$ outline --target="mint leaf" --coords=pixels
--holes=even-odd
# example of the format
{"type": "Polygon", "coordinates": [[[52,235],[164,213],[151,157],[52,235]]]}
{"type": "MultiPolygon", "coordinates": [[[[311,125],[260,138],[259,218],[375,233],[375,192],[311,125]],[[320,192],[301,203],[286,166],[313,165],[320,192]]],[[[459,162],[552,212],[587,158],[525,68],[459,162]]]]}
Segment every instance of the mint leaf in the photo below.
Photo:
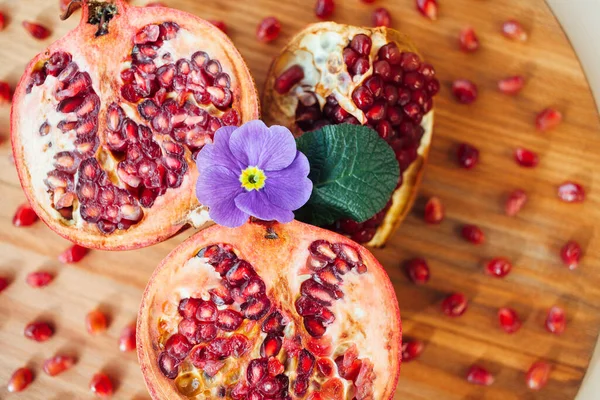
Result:
{"type": "Polygon", "coordinates": [[[396,187],[400,175],[399,166],[392,148],[373,130],[367,127],[349,124],[326,126],[319,130],[306,133],[296,140],[298,149],[307,156],[311,169],[309,177],[313,183],[313,191],[308,202],[296,212],[296,219],[315,225],[322,226],[331,224],[341,218],[349,218],[359,222],[365,221],[384,208],[396,187]]]}

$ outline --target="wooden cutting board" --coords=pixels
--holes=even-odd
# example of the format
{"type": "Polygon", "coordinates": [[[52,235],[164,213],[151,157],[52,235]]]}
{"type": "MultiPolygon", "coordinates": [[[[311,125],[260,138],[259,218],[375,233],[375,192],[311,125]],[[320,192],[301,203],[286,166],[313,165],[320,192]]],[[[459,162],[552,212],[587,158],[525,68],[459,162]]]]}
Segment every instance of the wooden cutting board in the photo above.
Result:
{"type": "MultiPolygon", "coordinates": [[[[543,0],[441,0],[440,20],[434,23],[418,15],[413,0],[377,0],[377,4],[390,8],[395,27],[410,35],[428,60],[435,65],[442,82],[441,94],[436,98],[436,122],[433,146],[419,202],[385,249],[374,252],[387,269],[396,288],[402,313],[405,336],[426,341],[421,359],[403,365],[396,399],[574,399],[588,365],[600,328],[600,244],[594,224],[600,220],[600,198],[598,191],[599,118],[585,77],[569,42],[543,0]],[[548,359],[554,366],[549,385],[538,394],[525,389],[525,371],[534,360],[548,359]],[[402,273],[401,262],[415,256],[427,258],[433,275],[428,285],[416,287],[402,273]],[[450,96],[449,87],[453,79],[466,77],[479,84],[479,99],[471,106],[458,105],[450,96]],[[461,318],[449,319],[440,312],[440,302],[448,293],[462,291],[471,299],[468,311],[461,318]],[[535,132],[533,121],[537,112],[550,105],[564,112],[565,122],[556,130],[546,133],[535,132]],[[586,202],[576,206],[557,201],[556,185],[572,178],[587,188],[586,202]],[[581,242],[585,254],[580,268],[572,272],[562,266],[557,253],[569,238],[581,242]],[[481,152],[481,164],[471,172],[457,167],[455,160],[456,145],[464,140],[477,146],[481,152]],[[447,207],[446,220],[433,228],[422,221],[424,199],[430,195],[438,195],[447,207]],[[543,324],[548,307],[559,304],[567,310],[568,326],[562,337],[546,333],[543,324]],[[517,334],[507,335],[498,328],[496,313],[500,306],[514,306],[525,323],[517,334]],[[510,258],[515,266],[512,273],[502,281],[482,274],[482,262],[497,255],[510,258]],[[501,22],[514,17],[526,24],[531,39],[525,44],[508,41],[499,34],[501,22]],[[498,78],[519,73],[528,78],[526,89],[518,97],[508,98],[495,90],[498,78]],[[508,191],[521,187],[529,192],[529,202],[516,218],[503,216],[503,204],[508,191]],[[457,32],[466,25],[475,26],[482,44],[480,51],[469,56],[457,50],[457,32]],[[497,382],[486,389],[465,383],[466,369],[475,362],[492,370],[497,382]],[[511,155],[518,145],[538,151],[542,161],[537,169],[525,170],[516,165],[511,155]],[[477,247],[463,241],[457,232],[463,223],[478,223],[485,231],[488,243],[477,247]]],[[[117,384],[115,399],[149,399],[134,354],[119,353],[116,341],[123,327],[134,320],[143,288],[153,269],[166,254],[193,232],[188,231],[160,245],[140,250],[117,253],[94,251],[77,265],[61,266],[55,257],[69,245],[41,223],[19,230],[10,224],[14,211],[24,199],[10,156],[8,108],[3,106],[0,112],[0,274],[12,277],[13,283],[0,297],[0,398],[8,398],[5,383],[16,367],[32,365],[37,379],[20,399],[89,399],[88,382],[94,373],[104,369],[117,384]],[[78,355],[77,367],[53,379],[40,372],[41,362],[59,351],[78,355]],[[25,339],[22,334],[25,324],[37,318],[54,322],[57,335],[41,345],[25,339]],[[112,316],[107,334],[91,338],[84,330],[84,315],[96,307],[112,316]],[[28,288],[24,281],[26,274],[39,268],[56,272],[55,283],[39,291],[28,288]]],[[[163,0],[170,5],[209,19],[226,20],[230,35],[246,59],[260,88],[271,60],[290,37],[307,24],[315,21],[312,0],[163,0]],[[258,22],[267,15],[277,15],[284,27],[280,38],[271,44],[258,43],[254,35],[258,22]]],[[[37,19],[53,29],[54,40],[76,25],[78,15],[64,23],[58,21],[58,0],[3,0],[0,6],[10,17],[9,25],[0,35],[0,78],[16,84],[27,61],[51,41],[39,42],[26,35],[20,25],[22,19],[37,19]]],[[[374,7],[356,0],[337,0],[335,21],[369,25],[374,7]]]]}

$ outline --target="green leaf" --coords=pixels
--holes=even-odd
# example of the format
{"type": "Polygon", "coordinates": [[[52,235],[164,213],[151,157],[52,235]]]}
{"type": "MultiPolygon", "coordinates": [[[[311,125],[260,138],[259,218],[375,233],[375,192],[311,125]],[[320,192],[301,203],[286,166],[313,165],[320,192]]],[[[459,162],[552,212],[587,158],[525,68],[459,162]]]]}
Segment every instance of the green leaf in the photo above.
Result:
{"type": "Polygon", "coordinates": [[[306,155],[310,163],[310,172],[309,177],[313,183],[313,191],[309,200],[302,208],[296,211],[296,219],[319,226],[329,225],[341,218],[349,218],[359,222],[365,221],[384,208],[391,197],[399,179],[399,166],[392,148],[373,130],[367,127],[349,124],[326,126],[319,130],[306,133],[296,140],[298,149],[306,155]]]}

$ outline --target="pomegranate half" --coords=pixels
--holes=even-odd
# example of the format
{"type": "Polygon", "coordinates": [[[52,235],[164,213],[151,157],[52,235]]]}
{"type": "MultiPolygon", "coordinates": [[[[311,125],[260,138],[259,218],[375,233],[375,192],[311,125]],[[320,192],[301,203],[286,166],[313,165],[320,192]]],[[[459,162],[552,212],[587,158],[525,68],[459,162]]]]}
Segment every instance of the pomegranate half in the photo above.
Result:
{"type": "Polygon", "coordinates": [[[236,229],[213,226],[198,233],[172,251],[155,271],[144,293],[138,317],[137,352],[146,384],[153,399],[218,398],[247,399],[391,399],[396,388],[401,358],[401,325],[397,299],[387,274],[374,257],[364,248],[342,235],[295,221],[285,224],[252,221],[236,229]]]}
{"type": "Polygon", "coordinates": [[[130,6],[121,0],[93,1],[83,0],[81,23],[78,27],[37,55],[27,67],[14,95],[11,119],[11,134],[14,156],[21,183],[30,203],[42,220],[59,234],[83,246],[106,249],[123,249],[143,247],[166,239],[188,224],[200,226],[210,223],[206,209],[197,202],[193,189],[198,175],[193,159],[198,150],[212,139],[214,132],[223,125],[237,125],[259,117],[258,97],[252,77],[242,58],[228,37],[208,22],[184,12],[162,7],[139,8],[130,6]]]}
{"type": "Polygon", "coordinates": [[[326,125],[343,123],[360,124],[373,128],[393,148],[400,167],[401,177],[396,190],[385,208],[364,223],[340,219],[331,228],[350,237],[355,241],[377,247],[382,246],[409,211],[414,201],[431,142],[433,119],[433,97],[441,88],[432,66],[423,62],[416,49],[405,35],[386,27],[366,28],[324,22],[311,25],[292,38],[272,64],[266,80],[263,98],[263,118],[267,123],[287,126],[298,136],[326,125]]]}

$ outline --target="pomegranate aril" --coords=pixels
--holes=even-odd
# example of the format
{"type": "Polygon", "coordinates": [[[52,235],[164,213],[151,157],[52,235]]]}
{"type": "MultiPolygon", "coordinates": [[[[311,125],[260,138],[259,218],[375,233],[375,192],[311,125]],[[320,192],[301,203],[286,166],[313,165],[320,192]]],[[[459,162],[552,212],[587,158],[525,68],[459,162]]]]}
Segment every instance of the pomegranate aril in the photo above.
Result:
{"type": "Polygon", "coordinates": [[[334,0],[317,0],[315,6],[315,14],[318,18],[323,19],[329,18],[333,13],[334,12],[335,6],[334,0]]]}
{"type": "Polygon", "coordinates": [[[512,265],[509,260],[499,257],[500,258],[495,258],[487,262],[485,267],[487,273],[498,278],[502,278],[509,274],[512,268],[512,265]]]}
{"type": "Polygon", "coordinates": [[[281,25],[278,19],[274,17],[268,17],[263,19],[258,26],[256,34],[258,40],[266,43],[270,42],[274,40],[279,36],[281,29],[281,25]]]}
{"type": "Polygon", "coordinates": [[[515,159],[518,164],[523,167],[530,168],[537,166],[539,162],[539,158],[537,154],[533,151],[522,148],[517,148],[515,151],[515,159]]]}
{"type": "Polygon", "coordinates": [[[21,227],[30,226],[38,220],[38,216],[33,209],[29,204],[26,203],[19,206],[13,217],[12,224],[17,227],[21,227]]]}
{"type": "Polygon", "coordinates": [[[451,317],[456,317],[460,316],[464,314],[468,307],[468,301],[465,295],[461,293],[453,293],[445,298],[442,303],[442,311],[447,315],[451,317]]]}
{"type": "Polygon", "coordinates": [[[307,350],[304,349],[299,352],[297,367],[296,372],[299,375],[310,375],[314,369],[315,359],[314,355],[307,350]]]}
{"type": "Polygon", "coordinates": [[[558,187],[558,196],[563,202],[572,203],[579,203],[584,201],[585,197],[585,191],[583,187],[579,184],[571,181],[567,181],[562,184],[558,187]]]}
{"type": "Polygon", "coordinates": [[[457,155],[458,161],[461,166],[467,169],[471,169],[475,167],[479,160],[479,150],[475,147],[467,143],[462,143],[458,146],[457,155]]]}
{"type": "Polygon", "coordinates": [[[522,189],[517,189],[510,193],[506,201],[505,206],[505,214],[508,216],[515,216],[522,208],[525,204],[527,200],[527,195],[522,189]]]}
{"type": "Polygon", "coordinates": [[[291,88],[298,83],[304,78],[304,72],[303,68],[299,65],[293,65],[280,74],[276,80],[274,86],[275,90],[280,94],[288,93],[291,88]]]}
{"type": "Polygon", "coordinates": [[[432,196],[427,202],[425,206],[424,218],[426,223],[433,224],[439,224],[443,219],[445,214],[443,205],[441,201],[438,197],[432,196]]]}
{"type": "Polygon", "coordinates": [[[381,47],[378,51],[378,55],[379,59],[386,60],[392,65],[399,65],[401,61],[401,53],[396,43],[392,42],[381,47]]]}
{"type": "Polygon", "coordinates": [[[3,104],[9,104],[11,100],[11,90],[9,84],[5,82],[1,81],[0,82],[0,105],[3,104]]]}
{"type": "Polygon", "coordinates": [[[362,75],[366,73],[369,70],[370,66],[370,62],[368,58],[366,57],[359,57],[358,59],[350,71],[351,75],[362,75]]]}
{"type": "Polygon", "coordinates": [[[227,26],[224,21],[218,20],[209,20],[209,22],[220,30],[224,33],[227,34],[227,26]]]}
{"type": "Polygon", "coordinates": [[[54,278],[54,275],[48,272],[42,271],[33,272],[28,274],[25,280],[30,287],[37,288],[44,287],[51,283],[54,278]]]}
{"type": "Polygon", "coordinates": [[[98,397],[103,398],[107,398],[112,396],[113,392],[113,385],[110,379],[106,374],[102,373],[96,373],[92,378],[89,385],[90,391],[98,397]]]}
{"type": "Polygon", "coordinates": [[[48,38],[51,34],[50,30],[38,23],[27,21],[23,21],[22,26],[35,38],[42,40],[48,38]]]}
{"type": "Polygon", "coordinates": [[[499,323],[502,329],[507,333],[513,333],[519,330],[522,324],[520,319],[518,315],[514,309],[505,307],[498,310],[498,317],[499,323]]]}
{"type": "Polygon", "coordinates": [[[547,131],[552,129],[558,126],[562,121],[562,113],[555,109],[551,108],[547,108],[540,112],[536,117],[535,123],[536,127],[539,131],[547,131]]]}
{"type": "Polygon", "coordinates": [[[459,41],[460,47],[463,51],[468,52],[472,52],[476,51],[479,47],[479,41],[474,29],[471,27],[464,27],[460,32],[459,37],[459,41]]]}
{"type": "Polygon", "coordinates": [[[391,25],[391,16],[389,12],[386,8],[381,7],[376,9],[373,13],[372,21],[373,19],[373,25],[377,27],[390,27],[391,25]]]}
{"type": "Polygon", "coordinates": [[[219,310],[217,317],[217,321],[215,323],[217,327],[225,331],[234,331],[238,329],[241,325],[244,319],[244,317],[238,312],[234,310],[227,309],[223,310],[219,310]]]}
{"type": "Polygon", "coordinates": [[[9,285],[10,283],[8,279],[4,277],[0,276],[0,293],[4,291],[9,285]]]}
{"type": "Polygon", "coordinates": [[[28,368],[24,367],[16,370],[12,375],[8,383],[7,388],[8,392],[20,392],[26,389],[33,380],[33,372],[28,368]]]}
{"type": "Polygon", "coordinates": [[[472,82],[468,80],[464,79],[454,80],[452,90],[453,94],[457,101],[463,104],[469,104],[475,101],[477,97],[477,86],[472,82]]]}
{"type": "Polygon", "coordinates": [[[265,296],[257,298],[251,298],[240,306],[244,316],[250,320],[258,320],[264,317],[270,310],[271,306],[271,301],[265,296]]]}
{"type": "Polygon", "coordinates": [[[315,317],[311,316],[304,318],[304,326],[307,332],[313,337],[317,338],[321,337],[325,334],[326,330],[325,324],[319,319],[315,317]]]}
{"type": "MultiPolygon", "coordinates": [[[[158,364],[159,368],[165,377],[170,379],[174,379],[177,377],[179,368],[179,361],[170,355],[164,350],[159,356],[158,360],[158,364]]],[[[192,363],[194,363],[192,356],[190,356],[192,363]]],[[[193,350],[191,354],[194,354],[193,350]]]]}
{"type": "Polygon", "coordinates": [[[577,242],[573,241],[568,241],[561,249],[560,254],[561,258],[564,263],[570,270],[574,270],[578,267],[580,260],[582,251],[581,247],[577,242]]]}
{"type": "Polygon", "coordinates": [[[268,375],[268,361],[265,359],[254,359],[249,362],[246,373],[246,377],[249,384],[253,386],[255,385],[268,375]]]}
{"type": "Polygon", "coordinates": [[[122,331],[119,338],[119,350],[122,352],[128,352],[136,350],[136,327],[134,323],[130,325],[125,327],[122,331]]]}
{"type": "Polygon", "coordinates": [[[266,358],[277,356],[277,355],[281,349],[282,345],[282,339],[278,336],[269,333],[261,345],[260,349],[260,353],[261,357],[268,357],[266,358]]]}
{"type": "Polygon", "coordinates": [[[370,108],[373,104],[374,100],[373,95],[368,88],[363,86],[359,86],[359,87],[355,89],[352,95],[352,99],[359,109],[364,111],[370,108]]]}
{"type": "Polygon", "coordinates": [[[62,263],[76,263],[80,261],[89,251],[89,249],[79,245],[74,245],[69,248],[59,255],[58,260],[62,263]]]}
{"type": "Polygon", "coordinates": [[[333,375],[334,369],[334,365],[333,361],[327,358],[322,358],[318,359],[316,364],[318,373],[322,376],[325,377],[329,377],[333,375]]]}
{"type": "Polygon", "coordinates": [[[57,355],[44,361],[42,369],[43,368],[44,372],[50,376],[55,376],[69,369],[76,363],[76,359],[74,357],[61,355],[57,355]]]}
{"type": "Polygon", "coordinates": [[[498,82],[498,89],[503,93],[509,95],[516,95],[521,91],[524,86],[525,81],[523,77],[518,75],[516,76],[511,76],[503,79],[498,82]]]}
{"type": "Polygon", "coordinates": [[[414,72],[419,70],[421,66],[421,62],[419,57],[417,54],[410,52],[402,52],[400,56],[399,66],[401,67],[403,71],[408,72],[414,72]]]}
{"type": "Polygon", "coordinates": [[[437,0],[416,0],[416,6],[419,12],[426,17],[432,20],[436,20],[438,13],[438,5],[437,0]]]}
{"type": "Polygon", "coordinates": [[[548,382],[550,373],[552,368],[550,364],[544,361],[537,361],[531,365],[529,369],[526,374],[526,383],[528,388],[532,390],[539,390],[543,388],[548,382]]]}
{"type": "Polygon", "coordinates": [[[526,32],[521,23],[515,20],[509,20],[504,22],[502,26],[502,32],[504,36],[510,39],[523,42],[527,40],[528,36],[527,32],[526,32]]]}
{"type": "Polygon", "coordinates": [[[356,34],[352,39],[350,43],[350,47],[359,54],[363,56],[369,56],[371,51],[372,43],[371,38],[364,34],[356,34]]]}
{"type": "Polygon", "coordinates": [[[485,235],[483,231],[479,227],[475,225],[464,225],[461,230],[463,238],[474,244],[482,244],[485,240],[485,235]]]}
{"type": "Polygon", "coordinates": [[[169,337],[164,346],[167,353],[171,356],[178,360],[184,359],[189,353],[192,347],[192,346],[188,341],[182,334],[177,333],[169,337]]]}
{"type": "Polygon", "coordinates": [[[410,279],[413,283],[419,284],[423,284],[429,281],[430,275],[430,271],[427,263],[424,259],[420,258],[417,258],[410,260],[406,263],[405,268],[407,274],[410,279]]]}
{"type": "Polygon", "coordinates": [[[51,326],[44,322],[34,322],[27,325],[24,330],[24,336],[29,339],[39,342],[43,342],[48,340],[53,336],[54,332],[51,326]]]}
{"type": "Polygon", "coordinates": [[[250,264],[243,260],[239,260],[227,273],[225,277],[226,277],[227,281],[231,286],[236,287],[242,286],[246,282],[253,276],[255,276],[255,272],[250,264]]]}
{"type": "Polygon", "coordinates": [[[276,358],[270,358],[268,362],[268,372],[270,376],[276,376],[283,373],[285,369],[284,365],[276,358]]]}
{"type": "Polygon", "coordinates": [[[423,343],[419,340],[413,339],[403,340],[402,347],[402,362],[409,362],[419,357],[422,352],[424,347],[423,343]]]}
{"type": "Polygon", "coordinates": [[[6,17],[4,13],[2,12],[0,12],[0,31],[4,30],[5,26],[6,26],[6,17]]]}
{"type": "Polygon", "coordinates": [[[86,329],[89,334],[96,335],[105,332],[108,324],[106,315],[98,310],[94,310],[89,312],[86,316],[85,321],[86,329]]]}
{"type": "Polygon", "coordinates": [[[160,34],[160,27],[157,25],[148,25],[143,28],[137,32],[133,39],[134,44],[142,44],[150,42],[155,42],[158,38],[160,34]]]}
{"type": "Polygon", "coordinates": [[[467,373],[467,381],[470,383],[479,385],[488,386],[494,382],[494,378],[490,372],[486,369],[476,365],[472,365],[469,369],[467,373]]]}
{"type": "Polygon", "coordinates": [[[548,311],[545,323],[545,328],[550,332],[559,335],[563,333],[566,327],[566,317],[565,312],[563,308],[556,306],[552,306],[548,311]]]}

